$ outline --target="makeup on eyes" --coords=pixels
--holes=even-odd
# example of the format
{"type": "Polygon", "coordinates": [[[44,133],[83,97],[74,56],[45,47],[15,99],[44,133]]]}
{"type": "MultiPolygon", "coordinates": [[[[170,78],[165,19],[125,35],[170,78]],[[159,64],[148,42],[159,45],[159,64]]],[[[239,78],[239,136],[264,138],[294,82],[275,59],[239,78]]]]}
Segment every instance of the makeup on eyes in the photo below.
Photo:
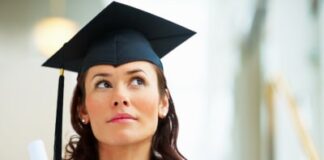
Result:
{"type": "MultiPolygon", "coordinates": [[[[128,85],[136,87],[145,86],[146,84],[146,78],[143,77],[143,75],[135,75],[139,73],[134,73],[134,75],[133,75],[129,78],[130,79],[125,81],[129,84],[128,85]]],[[[113,86],[109,80],[106,79],[108,78],[103,77],[99,77],[95,79],[94,80],[94,88],[102,89],[107,88],[113,88],[113,86]]]]}
{"type": "Polygon", "coordinates": [[[143,78],[140,76],[135,76],[131,78],[130,83],[132,85],[138,86],[143,85],[145,86],[146,84],[145,78],[143,78]],[[134,81],[135,83],[135,81],[139,84],[133,84],[134,81]]]}
{"type": "Polygon", "coordinates": [[[112,87],[111,83],[107,80],[103,79],[99,80],[95,83],[95,88],[112,88],[112,87]],[[101,84],[105,86],[100,86],[101,84]]]}
{"type": "MultiPolygon", "coordinates": [[[[127,71],[124,73],[125,77],[126,78],[130,80],[125,80],[132,86],[145,86],[147,83],[146,78],[147,74],[144,70],[139,68],[134,68],[136,69],[131,69],[127,71]]],[[[92,77],[92,81],[94,81],[94,87],[97,88],[111,88],[113,87],[112,83],[108,80],[106,80],[114,75],[108,72],[100,72],[95,74],[92,77]]]]}

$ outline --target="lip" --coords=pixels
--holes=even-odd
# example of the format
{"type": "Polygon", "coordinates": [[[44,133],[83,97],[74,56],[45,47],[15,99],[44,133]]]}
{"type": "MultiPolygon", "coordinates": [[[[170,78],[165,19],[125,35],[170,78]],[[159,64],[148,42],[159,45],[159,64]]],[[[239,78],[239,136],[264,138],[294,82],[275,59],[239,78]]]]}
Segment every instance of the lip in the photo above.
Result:
{"type": "Polygon", "coordinates": [[[112,118],[107,121],[107,123],[112,123],[125,122],[137,120],[138,119],[133,116],[127,113],[119,113],[117,114],[112,117],[112,118]]]}

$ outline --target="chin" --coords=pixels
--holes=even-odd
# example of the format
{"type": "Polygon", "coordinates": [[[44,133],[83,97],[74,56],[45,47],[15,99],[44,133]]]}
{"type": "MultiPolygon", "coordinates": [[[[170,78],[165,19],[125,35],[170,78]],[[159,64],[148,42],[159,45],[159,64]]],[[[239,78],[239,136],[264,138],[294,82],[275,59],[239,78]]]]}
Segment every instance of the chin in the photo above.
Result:
{"type": "Polygon", "coordinates": [[[122,131],[111,133],[107,136],[101,139],[100,137],[98,140],[99,142],[107,145],[114,146],[122,146],[134,144],[146,141],[151,141],[153,136],[153,134],[148,134],[142,133],[144,134],[139,133],[135,133],[139,131],[137,130],[138,131],[128,132],[122,131]]]}

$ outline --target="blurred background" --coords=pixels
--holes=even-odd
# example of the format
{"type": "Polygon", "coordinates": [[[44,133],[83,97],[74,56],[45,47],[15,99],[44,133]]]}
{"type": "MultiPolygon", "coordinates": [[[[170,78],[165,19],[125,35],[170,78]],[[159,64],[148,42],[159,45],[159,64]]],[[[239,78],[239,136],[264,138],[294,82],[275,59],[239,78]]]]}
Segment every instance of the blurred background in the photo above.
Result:
{"type": "MultiPolygon", "coordinates": [[[[202,0],[120,0],[118,1],[142,9],[185,26],[196,31],[196,35],[177,48],[163,59],[166,75],[180,121],[180,130],[178,144],[180,151],[190,160],[212,159],[223,160],[290,160],[319,159],[324,158],[324,117],[320,115],[324,114],[324,62],[324,2],[319,0],[202,0]]],[[[59,70],[41,67],[43,62],[107,5],[112,1],[104,0],[0,0],[0,143],[0,159],[17,160],[30,159],[28,145],[37,139],[43,140],[48,159],[52,159],[53,149],[56,101],[59,70]]],[[[69,106],[77,74],[66,71],[65,76],[64,119],[63,133],[64,145],[74,132],[70,125],[69,106]]]]}

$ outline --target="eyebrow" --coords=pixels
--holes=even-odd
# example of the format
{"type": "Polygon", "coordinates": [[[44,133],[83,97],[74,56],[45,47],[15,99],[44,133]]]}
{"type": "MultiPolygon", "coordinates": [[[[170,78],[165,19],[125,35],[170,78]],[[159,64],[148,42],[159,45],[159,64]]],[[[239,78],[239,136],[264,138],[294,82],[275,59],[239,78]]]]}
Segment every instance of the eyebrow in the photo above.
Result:
{"type": "Polygon", "coordinates": [[[99,73],[95,74],[92,78],[93,79],[96,77],[109,77],[112,75],[109,73],[99,73]]]}
{"type": "MultiPolygon", "coordinates": [[[[145,74],[146,75],[147,75],[146,72],[141,69],[132,69],[134,70],[130,70],[125,73],[128,75],[134,74],[140,72],[141,72],[145,74]]],[[[96,74],[91,78],[94,79],[96,77],[109,77],[113,75],[109,73],[98,73],[96,74]]]]}
{"type": "Polygon", "coordinates": [[[140,72],[145,73],[143,74],[147,75],[146,72],[141,69],[134,69],[129,71],[128,71],[125,73],[129,75],[134,74],[140,72]]]}

